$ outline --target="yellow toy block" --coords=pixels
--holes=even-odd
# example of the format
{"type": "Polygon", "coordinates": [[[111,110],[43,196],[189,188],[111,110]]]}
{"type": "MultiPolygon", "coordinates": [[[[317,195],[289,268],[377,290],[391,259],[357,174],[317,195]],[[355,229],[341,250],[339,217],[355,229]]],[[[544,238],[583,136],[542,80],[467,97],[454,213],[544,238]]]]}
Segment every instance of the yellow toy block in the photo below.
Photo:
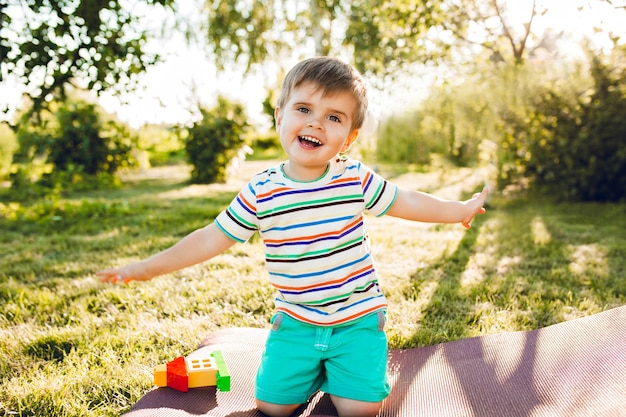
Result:
{"type": "Polygon", "coordinates": [[[185,358],[188,375],[188,387],[193,388],[211,386],[217,386],[217,371],[218,369],[213,358],[212,357],[190,358],[185,358]]]}

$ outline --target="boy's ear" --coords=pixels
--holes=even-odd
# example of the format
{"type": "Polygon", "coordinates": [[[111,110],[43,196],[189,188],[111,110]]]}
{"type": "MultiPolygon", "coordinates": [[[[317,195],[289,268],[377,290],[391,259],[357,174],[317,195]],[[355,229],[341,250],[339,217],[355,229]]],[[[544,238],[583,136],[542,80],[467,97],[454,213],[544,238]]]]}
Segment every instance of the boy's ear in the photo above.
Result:
{"type": "Polygon", "coordinates": [[[343,153],[348,151],[348,150],[351,146],[356,140],[357,139],[360,132],[357,128],[351,132],[340,151],[340,153],[343,153]]]}
{"type": "Polygon", "coordinates": [[[281,119],[280,108],[278,107],[276,107],[274,112],[275,126],[277,129],[280,125],[281,119]]]}

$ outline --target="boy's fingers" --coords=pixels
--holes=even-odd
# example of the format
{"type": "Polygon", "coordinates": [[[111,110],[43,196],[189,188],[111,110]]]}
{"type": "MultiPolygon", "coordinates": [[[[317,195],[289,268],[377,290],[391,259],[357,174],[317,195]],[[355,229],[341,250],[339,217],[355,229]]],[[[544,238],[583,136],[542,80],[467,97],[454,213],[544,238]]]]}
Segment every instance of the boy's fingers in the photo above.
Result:
{"type": "Polygon", "coordinates": [[[488,187],[484,187],[479,196],[482,197],[483,201],[485,201],[487,197],[488,196],[490,191],[488,187]]]}
{"type": "Polygon", "coordinates": [[[123,279],[123,278],[120,273],[105,272],[99,272],[95,274],[100,277],[101,282],[115,284],[123,282],[126,283],[130,281],[129,279],[123,279]]]}

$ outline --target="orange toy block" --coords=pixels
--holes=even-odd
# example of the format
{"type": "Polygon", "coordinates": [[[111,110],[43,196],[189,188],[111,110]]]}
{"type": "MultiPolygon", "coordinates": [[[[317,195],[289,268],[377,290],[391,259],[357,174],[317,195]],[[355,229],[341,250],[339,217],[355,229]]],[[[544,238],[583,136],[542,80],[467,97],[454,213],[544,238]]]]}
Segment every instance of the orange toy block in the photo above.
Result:
{"type": "Polygon", "coordinates": [[[167,385],[167,365],[165,364],[158,364],[154,369],[154,384],[159,387],[166,387],[167,385]]]}

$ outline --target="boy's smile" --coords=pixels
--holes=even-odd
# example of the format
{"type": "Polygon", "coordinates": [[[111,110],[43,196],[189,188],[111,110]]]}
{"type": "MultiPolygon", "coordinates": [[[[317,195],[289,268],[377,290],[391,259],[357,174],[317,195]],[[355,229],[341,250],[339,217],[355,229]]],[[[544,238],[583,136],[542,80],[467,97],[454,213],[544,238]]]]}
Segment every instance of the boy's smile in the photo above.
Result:
{"type": "Polygon", "coordinates": [[[314,137],[308,136],[299,136],[298,138],[300,142],[301,145],[306,148],[308,147],[313,148],[322,145],[321,141],[314,137]]]}
{"type": "Polygon", "coordinates": [[[288,161],[284,167],[285,172],[293,179],[300,181],[309,181],[317,179],[326,171],[329,161],[339,153],[347,150],[354,141],[358,135],[358,130],[352,128],[353,118],[357,105],[356,99],[348,92],[342,91],[326,95],[324,91],[311,82],[300,85],[295,89],[283,108],[277,108],[275,112],[277,129],[281,140],[281,144],[288,156],[288,161]]]}

